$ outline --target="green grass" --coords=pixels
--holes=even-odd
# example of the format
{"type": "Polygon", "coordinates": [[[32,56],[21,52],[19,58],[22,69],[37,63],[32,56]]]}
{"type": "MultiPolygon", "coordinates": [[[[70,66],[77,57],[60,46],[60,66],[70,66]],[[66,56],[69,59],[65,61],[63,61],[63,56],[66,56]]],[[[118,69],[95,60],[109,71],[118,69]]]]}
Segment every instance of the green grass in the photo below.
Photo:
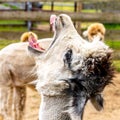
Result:
{"type": "MultiPolygon", "coordinates": [[[[57,6],[53,9],[56,11],[61,10],[59,11],[64,11],[62,10],[67,11],[74,11],[74,8],[70,7],[58,6],[57,6]]],[[[49,6],[44,6],[43,9],[46,10],[51,10],[51,7],[49,6]]]]}
{"type": "Polygon", "coordinates": [[[112,41],[110,40],[106,40],[105,43],[112,48],[116,50],[120,50],[120,40],[116,40],[112,41]]]}
{"type": "MultiPolygon", "coordinates": [[[[111,46],[109,47],[116,51],[120,51],[120,41],[118,40],[113,41],[109,40],[105,41],[108,46],[111,46]]],[[[113,65],[118,73],[119,71],[120,73],[120,60],[115,60],[113,61],[113,65]]]]}
{"type": "MultiPolygon", "coordinates": [[[[54,8],[52,8],[56,11],[68,11],[73,12],[74,10],[74,3],[72,2],[66,2],[62,3],[58,2],[54,2],[54,8]],[[69,3],[70,5],[71,6],[67,6],[69,3]],[[65,5],[66,5],[66,6],[65,6],[65,5]]],[[[46,2],[45,4],[44,2],[43,9],[44,10],[51,10],[51,7],[50,2],[46,2]]]]}
{"type": "Polygon", "coordinates": [[[1,49],[10,44],[13,43],[19,42],[19,40],[0,40],[0,49],[1,49]]]}
{"type": "Polygon", "coordinates": [[[120,73],[120,60],[115,60],[113,61],[113,65],[118,73],[119,71],[120,73]]]}
{"type": "Polygon", "coordinates": [[[18,9],[18,7],[16,7],[16,6],[5,3],[4,2],[4,6],[9,7],[13,9],[18,9]]]}
{"type": "Polygon", "coordinates": [[[24,27],[20,26],[22,27],[18,27],[6,26],[4,27],[0,26],[0,30],[1,32],[8,31],[12,31],[10,32],[14,31],[12,32],[17,31],[15,32],[19,31],[17,32],[23,31],[27,31],[27,27],[24,27]]]}
{"type": "Polygon", "coordinates": [[[18,21],[18,20],[0,20],[0,25],[6,25],[6,26],[0,26],[0,31],[23,31],[23,30],[27,30],[27,27],[26,26],[20,26],[18,27],[18,26],[15,26],[13,27],[13,26],[9,26],[8,24],[12,25],[13,24],[19,25],[20,24],[20,25],[24,25],[25,22],[24,21],[18,21]],[[7,25],[8,25],[8,26],[7,25]]]}
{"type": "MultiPolygon", "coordinates": [[[[54,2],[54,10],[57,11],[66,11],[73,12],[74,10],[74,2],[54,2]]],[[[51,10],[51,6],[50,2],[45,2],[43,5],[43,10],[51,10]]],[[[87,13],[85,12],[94,13],[97,11],[93,9],[86,9],[88,10],[83,9],[82,12],[87,13]]],[[[97,12],[99,12],[98,10],[97,12]]]]}
{"type": "MultiPolygon", "coordinates": [[[[83,9],[82,12],[85,13],[95,13],[96,11],[96,10],[92,9],[85,9],[87,10],[83,9]]],[[[99,11],[97,11],[97,12],[101,12],[99,11]]]]}
{"type": "Polygon", "coordinates": [[[16,20],[0,20],[0,24],[9,24],[7,23],[12,24],[14,23],[15,24],[24,24],[25,22],[24,21],[16,20]]]}
{"type": "Polygon", "coordinates": [[[106,29],[113,30],[113,29],[116,30],[120,30],[120,24],[119,23],[115,24],[117,23],[108,23],[110,24],[107,23],[105,24],[104,25],[106,29]]]}

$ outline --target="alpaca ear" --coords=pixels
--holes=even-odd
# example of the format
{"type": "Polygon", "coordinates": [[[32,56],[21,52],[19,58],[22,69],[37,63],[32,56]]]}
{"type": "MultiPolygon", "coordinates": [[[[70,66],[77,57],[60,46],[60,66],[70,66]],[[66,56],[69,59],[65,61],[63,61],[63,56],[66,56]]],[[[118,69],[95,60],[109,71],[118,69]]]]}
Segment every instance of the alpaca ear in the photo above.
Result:
{"type": "Polygon", "coordinates": [[[103,107],[104,100],[101,94],[98,94],[94,96],[90,99],[92,104],[96,109],[97,110],[99,111],[103,109],[104,105],[103,107]]]}
{"type": "Polygon", "coordinates": [[[28,50],[30,54],[34,57],[34,56],[38,56],[44,53],[44,51],[40,50],[38,50],[30,46],[28,46],[28,50]]]}

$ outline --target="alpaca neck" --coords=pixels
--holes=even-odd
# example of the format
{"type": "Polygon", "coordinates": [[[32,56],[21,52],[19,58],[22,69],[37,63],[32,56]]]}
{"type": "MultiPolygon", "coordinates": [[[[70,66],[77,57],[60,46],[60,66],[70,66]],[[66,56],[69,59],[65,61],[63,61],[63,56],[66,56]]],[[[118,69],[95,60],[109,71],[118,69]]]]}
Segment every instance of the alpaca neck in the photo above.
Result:
{"type": "Polygon", "coordinates": [[[42,101],[40,106],[40,110],[39,119],[42,120],[70,120],[70,116],[69,118],[68,114],[62,112],[65,110],[65,106],[67,105],[69,101],[69,97],[63,96],[55,96],[51,97],[47,96],[42,96],[42,101]]]}

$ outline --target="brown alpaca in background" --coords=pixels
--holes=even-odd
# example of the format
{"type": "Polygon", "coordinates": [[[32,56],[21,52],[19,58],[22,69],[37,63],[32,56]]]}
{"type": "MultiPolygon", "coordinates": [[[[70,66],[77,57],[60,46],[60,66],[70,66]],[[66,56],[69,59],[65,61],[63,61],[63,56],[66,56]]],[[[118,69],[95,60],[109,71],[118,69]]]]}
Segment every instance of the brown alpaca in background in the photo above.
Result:
{"type": "Polygon", "coordinates": [[[95,40],[95,38],[99,39],[100,41],[104,41],[105,34],[106,30],[103,24],[101,23],[95,23],[91,24],[90,27],[89,25],[87,30],[83,32],[83,36],[86,37],[87,37],[88,40],[91,41],[95,40]]]}

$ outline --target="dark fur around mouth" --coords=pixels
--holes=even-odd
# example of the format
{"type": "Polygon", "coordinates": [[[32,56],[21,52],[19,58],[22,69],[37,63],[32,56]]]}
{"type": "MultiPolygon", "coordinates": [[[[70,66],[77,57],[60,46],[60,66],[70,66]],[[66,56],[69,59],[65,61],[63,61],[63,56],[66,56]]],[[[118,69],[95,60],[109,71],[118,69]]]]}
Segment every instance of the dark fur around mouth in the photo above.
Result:
{"type": "MultiPolygon", "coordinates": [[[[80,116],[82,120],[82,117],[83,113],[86,102],[94,96],[100,106],[103,106],[103,100],[101,96],[100,97],[100,93],[104,90],[105,86],[109,84],[110,83],[112,83],[112,79],[114,75],[114,69],[112,66],[111,59],[111,55],[106,53],[106,56],[102,56],[92,57],[90,56],[86,58],[84,58],[82,65],[82,66],[75,71],[72,68],[72,59],[73,53],[72,55],[72,50],[68,50],[65,55],[64,59],[64,63],[68,68],[71,72],[73,77],[66,80],[66,82],[68,82],[70,86],[69,91],[69,93],[72,97],[71,101],[69,106],[71,107],[70,110],[71,108],[70,112],[68,109],[68,113],[71,113],[80,116]]],[[[77,60],[79,61],[81,60],[77,60]]],[[[77,62],[79,63],[81,62],[77,62]]]]}

